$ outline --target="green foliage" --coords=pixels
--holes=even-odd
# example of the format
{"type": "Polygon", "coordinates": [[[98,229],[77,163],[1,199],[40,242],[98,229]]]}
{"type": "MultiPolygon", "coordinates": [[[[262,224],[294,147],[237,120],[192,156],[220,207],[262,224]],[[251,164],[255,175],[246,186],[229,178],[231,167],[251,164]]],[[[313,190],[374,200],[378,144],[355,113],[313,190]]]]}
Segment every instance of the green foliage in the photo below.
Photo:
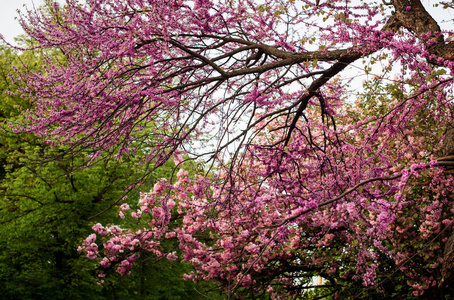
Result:
{"type": "MultiPolygon", "coordinates": [[[[80,153],[76,156],[64,157],[66,148],[50,146],[41,138],[25,133],[14,133],[8,124],[21,122],[23,113],[31,107],[30,101],[14,95],[18,88],[8,77],[13,65],[19,68],[40,68],[39,54],[28,52],[17,55],[10,49],[1,48],[0,71],[0,119],[3,129],[0,133],[0,292],[2,299],[195,299],[202,297],[195,289],[203,290],[208,287],[182,280],[183,273],[190,271],[190,266],[181,263],[164,260],[146,263],[130,277],[126,278],[110,273],[103,286],[97,284],[98,263],[81,256],[76,250],[84,237],[92,233],[91,226],[97,222],[121,224],[116,214],[117,208],[129,186],[138,182],[142,173],[140,151],[138,155],[117,160],[110,159],[107,155],[99,163],[89,166],[89,153],[80,153]],[[43,157],[62,157],[44,162],[43,157]]],[[[175,166],[169,164],[155,171],[153,178],[169,177],[175,166]]],[[[142,191],[149,190],[153,182],[141,185],[142,191]]],[[[130,200],[138,199],[137,191],[127,196],[130,200]]]]}

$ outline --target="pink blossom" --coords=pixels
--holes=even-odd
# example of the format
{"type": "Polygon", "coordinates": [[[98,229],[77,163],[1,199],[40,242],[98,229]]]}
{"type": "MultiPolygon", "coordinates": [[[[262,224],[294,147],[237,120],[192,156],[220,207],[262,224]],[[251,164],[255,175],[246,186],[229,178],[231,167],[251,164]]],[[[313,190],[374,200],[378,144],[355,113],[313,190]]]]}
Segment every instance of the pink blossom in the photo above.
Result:
{"type": "MultiPolygon", "coordinates": [[[[230,296],[237,296],[232,287],[251,287],[251,291],[271,293],[272,297],[298,297],[309,270],[320,270],[343,281],[356,280],[370,287],[398,269],[397,285],[406,277],[408,286],[419,296],[432,285],[439,271],[446,234],[453,211],[452,187],[454,180],[437,160],[444,151],[444,131],[449,131],[454,102],[452,97],[454,62],[442,37],[452,35],[448,30],[439,31],[430,21],[426,28],[409,22],[417,10],[400,0],[393,1],[391,10],[380,3],[359,3],[346,5],[341,0],[316,4],[303,1],[204,1],[139,1],[67,1],[63,10],[55,5],[56,13],[38,11],[23,15],[22,23],[35,49],[43,50],[42,67],[13,71],[22,97],[33,100],[33,109],[25,111],[21,124],[14,125],[14,132],[34,134],[51,145],[89,154],[84,158],[95,167],[98,162],[115,160],[131,167],[131,175],[142,171],[143,179],[120,178],[132,202],[145,184],[155,183],[150,193],[140,193],[137,210],[131,211],[129,222],[121,221],[122,227],[98,224],[77,250],[105,267],[114,266],[121,275],[128,277],[141,252],[154,259],[180,257],[195,269],[184,278],[225,283],[230,296]],[[56,50],[65,54],[61,57],[45,57],[56,50]],[[342,269],[332,262],[342,259],[342,269]]],[[[122,220],[130,209],[125,201],[117,213],[122,220]]],[[[424,10],[418,10],[418,21],[433,20],[424,10]]]]}
{"type": "Polygon", "coordinates": [[[131,216],[134,218],[139,219],[141,217],[142,213],[142,212],[140,209],[135,212],[131,212],[131,216]]]}
{"type": "Polygon", "coordinates": [[[128,211],[130,209],[128,204],[127,203],[123,203],[120,207],[120,210],[123,211],[128,211]]]}

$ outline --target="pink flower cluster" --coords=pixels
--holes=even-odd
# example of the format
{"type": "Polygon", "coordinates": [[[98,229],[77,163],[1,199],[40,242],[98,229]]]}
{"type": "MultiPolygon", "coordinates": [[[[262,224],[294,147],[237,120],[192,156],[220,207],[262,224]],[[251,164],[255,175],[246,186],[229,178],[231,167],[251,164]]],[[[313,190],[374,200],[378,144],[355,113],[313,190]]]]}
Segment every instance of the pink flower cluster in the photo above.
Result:
{"type": "Polygon", "coordinates": [[[402,273],[418,296],[435,283],[445,240],[436,238],[454,220],[452,178],[443,174],[442,163],[436,160],[442,151],[444,130],[453,119],[453,84],[454,60],[433,50],[445,45],[444,36],[454,34],[436,29],[420,33],[418,25],[403,25],[406,18],[424,13],[416,3],[395,5],[393,15],[383,3],[349,3],[339,0],[321,2],[268,0],[261,1],[147,0],[87,0],[83,4],[68,0],[64,10],[55,5],[55,11],[32,12],[21,22],[37,47],[43,49],[43,72],[18,73],[18,79],[25,82],[20,93],[33,100],[34,107],[16,129],[44,136],[54,145],[67,145],[76,152],[88,149],[87,162],[93,163],[106,153],[120,160],[143,154],[143,164],[151,167],[148,174],[172,159],[179,170],[175,177],[158,180],[150,192],[140,194],[138,205],[124,202],[119,208],[119,217],[135,224],[134,229],[94,224],[94,231],[79,248],[88,258],[98,259],[104,268],[113,268],[122,275],[128,275],[143,253],[171,260],[181,259],[194,265],[194,272],[185,276],[190,280],[216,280],[234,294],[240,286],[266,289],[275,297],[285,297],[281,290],[296,291],[304,289],[306,274],[322,274],[338,280],[362,280],[364,285],[375,285],[383,275],[382,263],[402,273]],[[200,158],[207,160],[206,170],[191,177],[185,169],[185,159],[200,158]],[[361,88],[346,68],[353,63],[365,80],[361,88]],[[165,249],[166,239],[178,243],[178,251],[165,249]],[[56,49],[66,57],[61,61],[47,48],[56,49]]]}

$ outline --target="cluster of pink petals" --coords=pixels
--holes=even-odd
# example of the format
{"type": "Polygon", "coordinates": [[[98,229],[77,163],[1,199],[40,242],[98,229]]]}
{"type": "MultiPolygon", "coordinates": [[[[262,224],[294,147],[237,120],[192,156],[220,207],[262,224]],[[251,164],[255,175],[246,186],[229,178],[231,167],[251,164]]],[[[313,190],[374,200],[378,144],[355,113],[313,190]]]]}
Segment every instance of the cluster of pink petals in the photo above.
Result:
{"type": "MultiPolygon", "coordinates": [[[[139,225],[133,229],[97,224],[78,250],[91,259],[99,259],[101,266],[127,276],[144,253],[171,260],[181,259],[192,264],[195,271],[184,278],[195,280],[216,280],[232,291],[241,286],[253,286],[266,279],[263,285],[275,297],[280,296],[274,287],[294,287],[299,282],[291,278],[308,269],[344,279],[361,279],[364,285],[375,285],[380,274],[379,260],[392,261],[418,295],[437,283],[436,268],[440,266],[443,242],[434,239],[454,218],[452,190],[453,179],[444,175],[436,160],[442,147],[443,130],[453,118],[452,79],[454,63],[429,53],[427,49],[447,32],[433,32],[418,36],[406,30],[382,30],[386,20],[379,17],[391,13],[381,4],[345,5],[345,1],[338,0],[315,4],[309,1],[151,0],[87,0],[84,4],[68,0],[64,9],[56,5],[53,13],[31,12],[23,23],[27,32],[41,48],[57,48],[67,58],[59,63],[53,55],[42,57],[46,64],[44,73],[31,72],[18,79],[28,83],[21,91],[34,100],[34,109],[27,112],[27,124],[15,128],[50,138],[48,143],[70,145],[73,150],[90,149],[87,161],[96,161],[105,150],[119,159],[144,151],[144,162],[157,168],[172,158],[179,169],[175,177],[157,180],[151,192],[141,193],[138,204],[124,203],[119,207],[118,216],[139,225]],[[372,68],[365,63],[363,72],[369,79],[364,84],[365,94],[357,95],[341,77],[332,77],[314,91],[310,88],[341,61],[326,55],[348,49],[370,58],[370,65],[381,62],[385,71],[383,77],[369,77],[372,68]],[[189,176],[183,159],[207,150],[212,169],[210,174],[189,176]],[[207,136],[220,146],[214,151],[204,149],[207,136]],[[307,52],[320,58],[291,63],[307,52]],[[167,239],[178,243],[179,251],[165,249],[167,239]],[[421,256],[425,259],[422,267],[407,258],[421,256]],[[237,143],[241,144],[232,156],[229,152],[237,143]],[[264,49],[269,52],[252,61],[264,49]],[[441,65],[437,70],[427,59],[441,65]],[[385,74],[392,72],[399,73],[393,78],[385,74]],[[355,261],[346,267],[343,261],[355,261]]],[[[411,15],[413,8],[408,6],[398,13],[411,15]]]]}

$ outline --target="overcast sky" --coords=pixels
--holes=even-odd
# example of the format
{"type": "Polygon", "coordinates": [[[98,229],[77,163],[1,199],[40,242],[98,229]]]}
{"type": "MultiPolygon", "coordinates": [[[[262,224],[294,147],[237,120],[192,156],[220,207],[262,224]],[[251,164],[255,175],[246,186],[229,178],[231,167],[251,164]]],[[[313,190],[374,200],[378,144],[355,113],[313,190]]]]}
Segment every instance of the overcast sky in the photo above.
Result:
{"type": "Polygon", "coordinates": [[[22,29],[16,19],[14,18],[18,16],[17,10],[25,11],[24,4],[28,7],[33,7],[33,3],[38,6],[43,4],[43,0],[0,0],[0,32],[4,37],[7,42],[13,43],[16,36],[23,33],[22,29]]]}

